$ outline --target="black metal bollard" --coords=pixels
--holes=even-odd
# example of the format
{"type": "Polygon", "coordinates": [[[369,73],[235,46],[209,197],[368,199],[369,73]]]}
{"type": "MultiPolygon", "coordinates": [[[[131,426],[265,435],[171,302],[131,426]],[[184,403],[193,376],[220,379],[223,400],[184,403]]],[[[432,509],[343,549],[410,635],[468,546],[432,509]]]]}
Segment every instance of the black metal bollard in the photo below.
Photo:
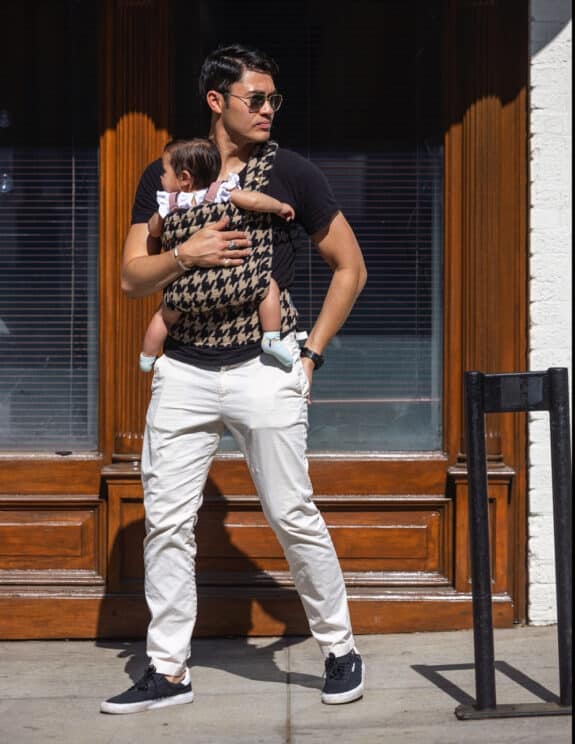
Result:
{"type": "Polygon", "coordinates": [[[455,712],[459,719],[572,714],[572,516],[571,493],[572,484],[568,376],[566,368],[551,368],[544,372],[485,374],[475,371],[465,373],[465,405],[468,454],[470,533],[476,693],[476,706],[459,705],[455,712]],[[530,704],[496,705],[488,508],[488,484],[485,439],[485,413],[547,410],[550,416],[551,451],[558,631],[560,690],[560,704],[550,702],[530,704]]]}
{"type": "Polygon", "coordinates": [[[569,394],[567,370],[563,368],[550,368],[549,373],[549,401],[553,502],[557,608],[560,691],[560,701],[562,705],[570,705],[573,692],[572,685],[572,545],[571,533],[572,517],[571,485],[572,481],[570,440],[569,394]]]}
{"type": "Polygon", "coordinates": [[[484,406],[484,375],[479,372],[468,372],[466,376],[466,419],[468,468],[470,496],[469,501],[469,529],[471,553],[471,563],[476,694],[478,709],[496,708],[496,699],[492,607],[491,576],[489,537],[487,464],[486,460],[484,406]]]}

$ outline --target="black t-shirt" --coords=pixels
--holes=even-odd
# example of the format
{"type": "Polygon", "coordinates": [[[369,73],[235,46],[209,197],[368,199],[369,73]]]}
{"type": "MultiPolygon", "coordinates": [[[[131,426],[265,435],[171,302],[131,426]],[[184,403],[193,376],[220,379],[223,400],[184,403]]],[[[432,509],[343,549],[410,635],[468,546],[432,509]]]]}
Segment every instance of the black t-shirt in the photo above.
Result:
{"type": "MultiPolygon", "coordinates": [[[[303,229],[309,236],[328,226],[338,209],[333,193],[322,172],[311,162],[294,152],[278,148],[269,181],[264,192],[281,201],[289,203],[295,209],[295,220],[289,223],[276,216],[272,215],[273,243],[272,275],[281,289],[290,287],[294,278],[295,253],[298,245],[297,234],[303,229]]],[[[166,355],[182,361],[210,368],[217,368],[255,358],[260,352],[259,343],[229,348],[212,347],[208,349],[178,342],[169,336],[163,348],[166,355]]],[[[161,189],[160,176],[162,172],[162,163],[160,159],[147,166],[140,179],[135,196],[132,212],[132,224],[146,223],[157,209],[156,191],[161,189]]],[[[242,185],[246,169],[239,175],[242,185]]]]}

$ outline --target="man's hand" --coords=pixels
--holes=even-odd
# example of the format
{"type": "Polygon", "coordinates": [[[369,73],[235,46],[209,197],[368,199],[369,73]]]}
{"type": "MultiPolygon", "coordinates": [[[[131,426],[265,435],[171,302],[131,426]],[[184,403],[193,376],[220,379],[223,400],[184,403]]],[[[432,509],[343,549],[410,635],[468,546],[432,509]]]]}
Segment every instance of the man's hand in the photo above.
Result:
{"type": "Polygon", "coordinates": [[[224,217],[216,222],[206,225],[178,247],[178,256],[176,261],[173,251],[161,251],[160,241],[149,234],[147,223],[138,223],[131,226],[124,244],[121,279],[122,290],[131,298],[144,297],[161,290],[175,279],[182,275],[182,268],[203,267],[224,267],[240,265],[250,252],[251,241],[245,232],[234,230],[225,230],[229,222],[229,217],[224,217]]]}
{"type": "Polygon", "coordinates": [[[309,386],[309,392],[307,398],[308,404],[311,404],[311,390],[314,370],[315,368],[314,362],[308,357],[301,357],[301,361],[304,372],[308,380],[309,386]]]}
{"type": "Polygon", "coordinates": [[[207,224],[178,247],[179,258],[188,268],[199,267],[203,268],[236,266],[241,265],[250,252],[251,241],[245,232],[236,230],[225,230],[230,220],[226,215],[216,222],[207,224]]]}

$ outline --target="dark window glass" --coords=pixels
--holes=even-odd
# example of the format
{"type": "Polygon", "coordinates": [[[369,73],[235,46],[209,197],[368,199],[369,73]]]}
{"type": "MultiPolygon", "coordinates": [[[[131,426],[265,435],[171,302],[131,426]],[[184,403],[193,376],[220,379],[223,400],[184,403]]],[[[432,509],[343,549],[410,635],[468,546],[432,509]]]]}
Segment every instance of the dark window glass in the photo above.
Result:
{"type": "Polygon", "coordinates": [[[4,59],[11,62],[1,68],[0,129],[0,449],[24,451],[91,450],[97,447],[98,227],[98,186],[97,3],[86,1],[17,2],[4,0],[1,9],[4,59]]]}
{"type": "MultiPolygon", "coordinates": [[[[176,135],[206,133],[208,124],[204,107],[190,86],[205,55],[218,45],[237,41],[261,47],[278,61],[281,73],[275,83],[286,99],[274,122],[273,139],[315,161],[326,175],[364,250],[370,280],[349,319],[326,352],[326,364],[315,377],[310,416],[310,451],[428,451],[441,449],[442,267],[443,176],[441,74],[440,66],[443,1],[409,2],[394,0],[361,0],[339,7],[326,0],[311,2],[176,2],[176,135]]],[[[309,328],[318,314],[331,274],[308,240],[302,236],[293,295],[305,328],[309,328]]]]}

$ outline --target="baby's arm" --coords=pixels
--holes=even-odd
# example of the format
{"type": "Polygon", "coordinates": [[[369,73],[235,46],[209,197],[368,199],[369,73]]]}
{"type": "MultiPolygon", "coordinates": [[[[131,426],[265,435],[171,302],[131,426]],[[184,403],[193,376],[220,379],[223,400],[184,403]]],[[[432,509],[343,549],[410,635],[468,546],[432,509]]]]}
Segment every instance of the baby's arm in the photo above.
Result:
{"type": "Polygon", "coordinates": [[[246,210],[262,212],[270,212],[278,215],[287,221],[293,220],[295,216],[295,210],[288,204],[280,201],[268,195],[255,191],[235,189],[230,192],[230,201],[236,206],[246,210]]]}
{"type": "Polygon", "coordinates": [[[149,236],[157,238],[161,237],[163,228],[164,220],[157,211],[155,212],[150,219],[148,223],[149,236]]]}
{"type": "Polygon", "coordinates": [[[148,222],[148,229],[150,237],[160,238],[162,234],[165,218],[174,207],[177,206],[177,198],[180,192],[173,194],[159,189],[156,193],[156,198],[158,206],[158,210],[152,216],[148,222]],[[174,200],[171,204],[171,198],[174,200]]]}

